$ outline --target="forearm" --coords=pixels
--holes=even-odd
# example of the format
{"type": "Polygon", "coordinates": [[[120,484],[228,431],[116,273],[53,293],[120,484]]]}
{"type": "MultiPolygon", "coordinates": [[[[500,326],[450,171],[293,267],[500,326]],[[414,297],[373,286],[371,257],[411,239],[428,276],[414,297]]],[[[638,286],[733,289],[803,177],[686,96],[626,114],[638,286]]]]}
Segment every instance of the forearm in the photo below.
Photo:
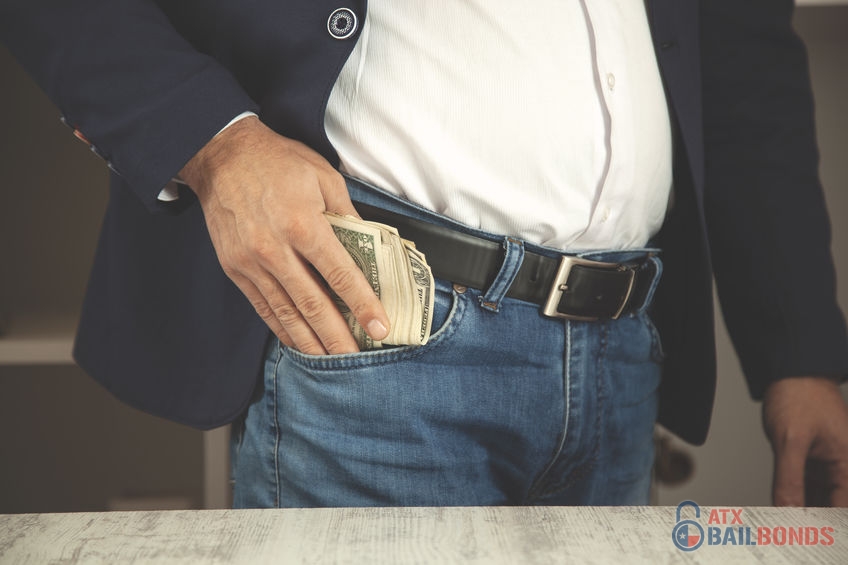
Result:
{"type": "Polygon", "coordinates": [[[8,0],[0,3],[0,38],[61,110],[68,124],[77,129],[127,182],[149,208],[155,211],[167,210],[168,205],[156,199],[162,188],[192,156],[230,120],[244,110],[256,110],[256,105],[227,70],[213,59],[199,52],[183,38],[156,4],[143,0],[109,2],[100,0],[48,1],[8,0]]]}

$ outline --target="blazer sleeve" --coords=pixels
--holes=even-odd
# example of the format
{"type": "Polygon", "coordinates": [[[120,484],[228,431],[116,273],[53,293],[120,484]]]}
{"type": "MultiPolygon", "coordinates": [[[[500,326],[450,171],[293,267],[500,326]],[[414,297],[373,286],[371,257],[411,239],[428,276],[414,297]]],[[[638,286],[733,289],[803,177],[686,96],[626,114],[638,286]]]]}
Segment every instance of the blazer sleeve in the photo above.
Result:
{"type": "Polygon", "coordinates": [[[844,320],[836,302],[834,269],[830,252],[830,227],[819,180],[812,97],[805,49],[791,27],[793,0],[710,0],[701,2],[701,30],[705,149],[705,211],[717,286],[728,329],[740,358],[753,397],[761,398],[768,384],[778,378],[805,375],[845,376],[848,372],[848,345],[844,320]]]}
{"type": "Polygon", "coordinates": [[[228,71],[212,58],[200,52],[178,33],[157,3],[149,0],[0,0],[0,39],[59,108],[66,123],[104,159],[152,212],[179,211],[179,204],[160,201],[156,197],[167,183],[198,150],[235,116],[246,110],[257,111],[257,106],[228,71]]]}

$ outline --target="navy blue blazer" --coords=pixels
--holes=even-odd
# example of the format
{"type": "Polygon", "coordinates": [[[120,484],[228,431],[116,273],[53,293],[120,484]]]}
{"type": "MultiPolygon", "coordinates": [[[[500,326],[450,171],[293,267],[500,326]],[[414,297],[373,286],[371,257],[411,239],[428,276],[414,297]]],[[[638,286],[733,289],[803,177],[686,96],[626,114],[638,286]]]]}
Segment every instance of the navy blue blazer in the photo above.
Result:
{"type": "MultiPolygon", "coordinates": [[[[261,370],[262,351],[270,332],[222,271],[210,243],[201,212],[189,192],[171,204],[156,200],[161,187],[230,119],[246,109],[258,112],[264,122],[281,134],[304,141],[334,163],[339,161],[324,132],[323,116],[330,89],[359,35],[340,40],[328,33],[328,19],[340,0],[123,0],[44,0],[1,0],[0,37],[59,107],[67,122],[86,136],[115,173],[75,348],[79,365],[121,399],[148,412],[204,429],[232,421],[248,405],[261,370]]],[[[674,163],[676,202],[660,236],[666,267],[654,312],[666,353],[659,421],[688,441],[701,444],[706,436],[714,393],[715,371],[711,288],[714,272],[726,319],[754,397],[761,397],[769,381],[795,374],[848,374],[845,324],[836,304],[827,217],[818,180],[810,88],[804,49],[790,28],[793,0],[651,0],[648,5],[655,46],[678,138],[674,163]]],[[[366,17],[366,0],[344,0],[361,20],[366,17]]]]}

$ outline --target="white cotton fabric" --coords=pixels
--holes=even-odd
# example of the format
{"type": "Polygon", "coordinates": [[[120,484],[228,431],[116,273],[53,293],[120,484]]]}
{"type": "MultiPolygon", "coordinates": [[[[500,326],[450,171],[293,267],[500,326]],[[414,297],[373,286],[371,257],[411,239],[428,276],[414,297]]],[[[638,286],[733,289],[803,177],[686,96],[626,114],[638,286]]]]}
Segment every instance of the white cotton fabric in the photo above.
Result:
{"type": "Polygon", "coordinates": [[[329,139],[339,153],[343,171],[470,226],[563,250],[624,249],[643,247],[662,225],[672,182],[672,142],[669,115],[642,0],[539,0],[524,3],[505,0],[423,1],[371,0],[360,40],[345,65],[330,96],[325,123],[329,139]]]}

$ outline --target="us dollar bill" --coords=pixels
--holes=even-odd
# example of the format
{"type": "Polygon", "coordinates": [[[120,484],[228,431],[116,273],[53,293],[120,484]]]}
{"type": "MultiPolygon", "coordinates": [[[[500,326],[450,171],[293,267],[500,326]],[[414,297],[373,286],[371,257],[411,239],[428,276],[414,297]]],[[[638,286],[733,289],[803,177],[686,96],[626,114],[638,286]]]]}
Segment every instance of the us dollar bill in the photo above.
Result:
{"type": "MultiPolygon", "coordinates": [[[[383,301],[384,289],[381,283],[380,271],[385,269],[383,255],[382,237],[380,229],[365,225],[355,225],[351,220],[336,215],[326,214],[336,236],[365,276],[377,296],[383,301]]],[[[350,309],[336,293],[332,293],[337,306],[345,319],[360,349],[364,350],[380,348],[383,343],[372,339],[354,317],[350,309]]]]}
{"type": "Polygon", "coordinates": [[[418,326],[413,326],[412,331],[417,333],[417,339],[420,344],[427,343],[431,330],[435,287],[432,272],[423,255],[413,247],[407,249],[412,274],[413,292],[417,301],[416,305],[420,310],[420,316],[413,318],[412,322],[418,322],[418,326]]]}
{"type": "Polygon", "coordinates": [[[431,331],[435,284],[431,270],[423,253],[417,250],[412,242],[402,239],[395,228],[375,222],[371,222],[350,216],[324,213],[336,236],[365,276],[380,299],[389,317],[390,329],[388,336],[381,341],[371,339],[353,316],[348,306],[336,295],[335,300],[361,350],[375,349],[388,345],[423,345],[428,341],[431,331]]]}

